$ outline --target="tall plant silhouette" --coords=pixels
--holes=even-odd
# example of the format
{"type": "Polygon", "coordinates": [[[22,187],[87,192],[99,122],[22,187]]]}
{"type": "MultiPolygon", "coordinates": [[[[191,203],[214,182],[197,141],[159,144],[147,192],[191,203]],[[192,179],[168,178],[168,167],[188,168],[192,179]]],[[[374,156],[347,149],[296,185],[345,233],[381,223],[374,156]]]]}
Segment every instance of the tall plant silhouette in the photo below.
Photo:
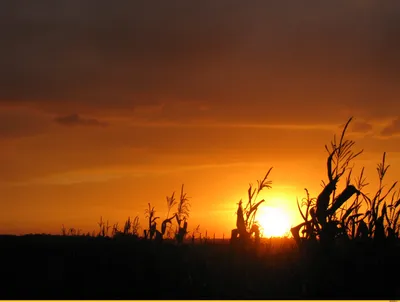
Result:
{"type": "Polygon", "coordinates": [[[130,217],[129,216],[125,222],[123,230],[121,231],[118,230],[118,224],[119,223],[115,224],[114,230],[115,229],[114,233],[120,235],[131,235],[137,237],[139,236],[139,231],[140,227],[139,216],[135,216],[135,217],[132,221],[130,217]]]}
{"type": "Polygon", "coordinates": [[[372,237],[377,241],[383,240],[384,238],[388,237],[392,239],[398,236],[400,227],[398,223],[400,212],[400,192],[394,190],[397,184],[397,181],[395,182],[385,191],[384,179],[390,166],[386,164],[386,154],[384,151],[383,155],[382,162],[378,164],[376,170],[377,170],[379,183],[377,191],[372,198],[371,198],[364,194],[364,198],[367,202],[368,209],[360,222],[360,231],[356,233],[361,237],[372,237]]]}
{"type": "Polygon", "coordinates": [[[358,197],[361,193],[354,185],[350,184],[351,176],[351,170],[350,163],[364,151],[354,153],[352,149],[355,143],[353,140],[344,139],[345,133],[352,118],[350,118],[345,125],[338,142],[335,135],[329,147],[326,144],[325,148],[328,153],[327,164],[327,169],[328,183],[323,182],[323,189],[316,199],[310,198],[308,191],[306,189],[307,198],[303,200],[302,206],[306,207],[305,213],[301,210],[301,206],[297,202],[299,210],[304,222],[291,230],[295,239],[300,243],[300,236],[299,232],[302,227],[307,239],[318,237],[322,243],[329,243],[336,237],[342,235],[347,236],[346,224],[346,220],[353,211],[361,205],[358,197]],[[356,199],[353,203],[339,218],[337,211],[356,193],[356,199]],[[341,193],[337,196],[337,184],[347,171],[346,186],[341,193]]]}
{"type": "Polygon", "coordinates": [[[182,183],[180,198],[178,204],[177,212],[175,213],[175,217],[178,225],[178,229],[176,235],[176,239],[178,243],[182,243],[184,238],[187,233],[187,229],[188,225],[187,221],[189,217],[190,210],[190,206],[189,199],[184,191],[184,186],[182,183]]]}
{"type": "Polygon", "coordinates": [[[272,181],[268,180],[268,177],[272,169],[271,167],[266,174],[262,180],[257,180],[257,188],[254,188],[252,184],[249,185],[248,194],[248,201],[245,207],[243,209],[242,202],[242,198],[238,203],[236,227],[238,228],[232,230],[231,241],[234,242],[238,239],[241,239],[242,242],[246,242],[250,238],[253,233],[256,235],[256,239],[259,240],[259,227],[256,221],[256,216],[259,206],[266,200],[257,201],[258,196],[261,191],[265,188],[271,188],[272,181]]]}
{"type": "Polygon", "coordinates": [[[148,203],[148,209],[145,210],[145,216],[148,220],[148,224],[149,228],[148,230],[144,230],[144,235],[147,240],[148,237],[151,241],[156,233],[157,227],[157,225],[156,220],[160,218],[155,216],[156,211],[155,210],[153,206],[152,208],[150,203],[148,203]]]}
{"type": "Polygon", "coordinates": [[[169,226],[169,231],[171,231],[172,223],[173,219],[175,218],[177,214],[176,213],[171,217],[169,217],[171,211],[174,206],[177,205],[177,202],[175,198],[175,192],[173,192],[170,198],[169,196],[166,197],[167,203],[167,214],[166,219],[162,222],[161,229],[161,235],[164,236],[167,230],[167,226],[169,226]]]}
{"type": "Polygon", "coordinates": [[[99,227],[99,231],[98,236],[101,237],[107,237],[109,232],[109,230],[111,227],[111,225],[109,225],[109,221],[107,219],[106,224],[103,220],[101,215],[100,220],[98,223],[99,227]]]}

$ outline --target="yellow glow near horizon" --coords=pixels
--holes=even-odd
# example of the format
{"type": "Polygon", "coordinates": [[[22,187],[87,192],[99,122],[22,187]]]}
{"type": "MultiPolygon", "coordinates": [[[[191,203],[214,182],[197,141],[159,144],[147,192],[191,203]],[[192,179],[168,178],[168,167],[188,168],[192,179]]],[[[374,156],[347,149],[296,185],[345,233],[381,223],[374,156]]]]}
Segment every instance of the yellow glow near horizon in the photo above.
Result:
{"type": "Polygon", "coordinates": [[[257,220],[261,227],[263,235],[263,237],[269,238],[272,237],[281,237],[285,235],[290,230],[291,224],[288,213],[283,209],[279,207],[263,207],[258,210],[257,216],[257,220]]]}

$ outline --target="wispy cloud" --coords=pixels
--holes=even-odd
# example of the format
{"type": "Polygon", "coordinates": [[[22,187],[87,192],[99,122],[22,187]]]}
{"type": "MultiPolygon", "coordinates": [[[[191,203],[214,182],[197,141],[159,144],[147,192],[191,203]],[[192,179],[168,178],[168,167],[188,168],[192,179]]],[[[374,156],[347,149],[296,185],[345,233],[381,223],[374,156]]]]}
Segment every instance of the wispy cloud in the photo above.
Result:
{"type": "Polygon", "coordinates": [[[219,122],[215,120],[193,121],[165,121],[143,120],[119,119],[127,125],[132,127],[155,128],[203,128],[232,129],[236,128],[241,129],[249,129],[294,130],[325,130],[327,131],[336,130],[337,126],[338,125],[334,123],[330,124],[314,123],[316,124],[306,123],[294,124],[284,123],[281,124],[277,123],[245,123],[241,122],[237,123],[231,122],[219,122]]]}
{"type": "Polygon", "coordinates": [[[92,118],[86,118],[82,117],[77,114],[70,114],[72,115],[68,115],[57,117],[53,120],[57,123],[66,126],[98,126],[103,127],[108,126],[108,123],[102,122],[96,119],[92,118]]]}
{"type": "Polygon", "coordinates": [[[130,178],[134,178],[147,177],[157,175],[168,175],[174,173],[204,170],[220,168],[256,167],[260,166],[260,163],[242,162],[227,162],[229,163],[213,164],[196,164],[177,166],[149,167],[139,168],[131,166],[111,167],[104,167],[103,169],[77,170],[63,173],[59,173],[24,181],[17,181],[8,184],[11,185],[20,186],[29,185],[68,185],[90,183],[105,182],[129,177],[130,178]]]}

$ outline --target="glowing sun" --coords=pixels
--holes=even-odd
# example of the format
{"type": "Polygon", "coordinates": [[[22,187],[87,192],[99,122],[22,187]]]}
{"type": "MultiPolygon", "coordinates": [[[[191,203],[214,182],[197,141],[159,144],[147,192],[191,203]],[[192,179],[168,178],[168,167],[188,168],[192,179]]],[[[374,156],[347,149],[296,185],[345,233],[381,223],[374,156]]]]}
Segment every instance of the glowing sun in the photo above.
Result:
{"type": "Polygon", "coordinates": [[[260,208],[257,214],[257,218],[256,219],[260,225],[264,237],[281,237],[285,235],[289,231],[291,226],[289,217],[287,213],[283,209],[275,207],[265,207],[260,208]]]}

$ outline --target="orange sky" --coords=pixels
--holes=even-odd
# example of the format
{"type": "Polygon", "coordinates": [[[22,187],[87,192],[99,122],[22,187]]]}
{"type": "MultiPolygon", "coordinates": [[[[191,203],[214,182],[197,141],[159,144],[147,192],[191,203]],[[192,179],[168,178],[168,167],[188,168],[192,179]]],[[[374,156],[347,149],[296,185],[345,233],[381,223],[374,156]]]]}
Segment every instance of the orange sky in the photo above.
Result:
{"type": "Polygon", "coordinates": [[[350,116],[354,116],[349,135],[364,152],[355,162],[356,170],[365,165],[373,191],[376,166],[385,150],[390,167],[387,182],[395,181],[400,174],[399,61],[399,2],[343,1],[306,6],[290,0],[291,5],[254,2],[247,4],[237,1],[203,1],[200,6],[185,1],[163,2],[156,6],[131,0],[112,6],[103,1],[79,3],[62,1],[56,4],[27,2],[23,5],[12,2],[0,4],[0,33],[5,40],[0,54],[0,233],[59,232],[62,224],[88,231],[96,230],[99,216],[121,225],[128,216],[139,215],[143,226],[145,209],[149,201],[163,218],[166,213],[166,198],[184,183],[192,208],[189,224],[190,231],[199,224],[204,233],[229,234],[235,223],[236,203],[247,194],[248,184],[262,178],[271,166],[272,189],[265,192],[266,205],[283,207],[295,223],[299,221],[295,197],[304,198],[304,187],[314,196],[319,194],[321,180],[326,180],[324,144],[328,143],[350,116]]]}

